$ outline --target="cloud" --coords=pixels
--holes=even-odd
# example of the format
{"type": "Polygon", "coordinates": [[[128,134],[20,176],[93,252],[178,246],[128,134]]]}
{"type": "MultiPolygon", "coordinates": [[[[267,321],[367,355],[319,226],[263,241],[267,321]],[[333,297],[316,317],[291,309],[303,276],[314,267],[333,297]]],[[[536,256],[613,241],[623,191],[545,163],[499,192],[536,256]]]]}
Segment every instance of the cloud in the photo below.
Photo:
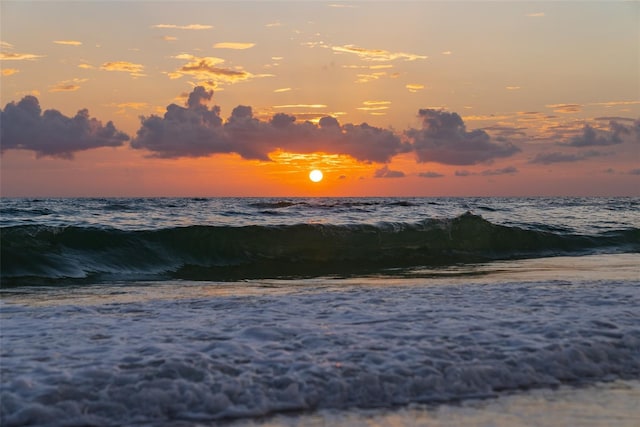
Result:
{"type": "Polygon", "coordinates": [[[519,86],[506,86],[505,89],[508,90],[512,91],[514,90],[518,90],[522,88],[519,86]]]}
{"type": "Polygon", "coordinates": [[[640,168],[636,168],[638,169],[633,169],[629,171],[628,170],[628,174],[633,175],[640,175],[640,168]]]}
{"type": "Polygon", "coordinates": [[[545,15],[545,13],[543,12],[537,12],[533,13],[530,13],[525,16],[529,17],[544,17],[545,15]]]}
{"type": "Polygon", "coordinates": [[[405,177],[405,173],[401,171],[391,170],[389,169],[387,165],[386,165],[381,168],[376,170],[374,174],[375,179],[376,178],[401,178],[405,177]]]}
{"type": "Polygon", "coordinates": [[[480,175],[481,176],[493,176],[506,175],[510,175],[518,173],[518,169],[512,166],[503,168],[486,170],[479,172],[473,172],[466,170],[459,170],[455,171],[455,176],[461,177],[476,176],[480,175]]]}
{"type": "Polygon", "coordinates": [[[166,35],[161,38],[165,41],[171,42],[173,41],[177,41],[178,39],[177,37],[173,36],[166,36],[166,35]]]}
{"type": "Polygon", "coordinates": [[[327,105],[323,104],[287,104],[285,105],[277,105],[272,108],[274,108],[278,109],[297,108],[309,108],[316,109],[327,108],[327,105]]]}
{"type": "Polygon", "coordinates": [[[407,84],[406,83],[405,88],[409,90],[410,92],[415,93],[423,89],[424,89],[425,86],[421,84],[407,84]]]}
{"type": "Polygon", "coordinates": [[[258,77],[265,77],[270,75],[254,75],[240,68],[232,69],[217,66],[225,61],[223,59],[215,57],[199,57],[188,54],[182,54],[175,57],[177,59],[184,59],[190,61],[174,72],[168,74],[171,79],[180,78],[185,75],[190,75],[201,81],[209,80],[216,84],[223,83],[230,84],[258,77]]]}
{"type": "Polygon", "coordinates": [[[510,167],[500,168],[502,169],[485,170],[480,173],[483,176],[488,176],[509,175],[518,173],[518,169],[512,166],[508,166],[510,167]]]}
{"type": "Polygon", "coordinates": [[[255,46],[255,43],[251,43],[231,42],[221,42],[213,45],[214,48],[226,49],[243,50],[251,48],[255,46]]]}
{"type": "Polygon", "coordinates": [[[5,68],[7,69],[2,69],[2,76],[10,76],[19,72],[19,70],[17,69],[9,68],[5,68]]]}
{"type": "Polygon", "coordinates": [[[82,87],[78,84],[88,81],[88,79],[83,79],[75,78],[73,79],[60,82],[50,87],[49,92],[67,92],[76,91],[82,87]]]}
{"type": "Polygon", "coordinates": [[[491,137],[484,131],[479,129],[467,131],[464,122],[457,113],[428,109],[421,109],[418,114],[422,119],[422,130],[410,129],[405,132],[406,136],[413,142],[413,148],[416,154],[418,162],[435,162],[453,165],[470,165],[490,161],[496,158],[508,157],[521,151],[518,147],[509,142],[496,143],[491,141],[491,137]]]}
{"type": "Polygon", "coordinates": [[[406,61],[413,61],[419,59],[427,59],[427,56],[413,54],[400,52],[391,52],[380,49],[368,49],[359,47],[352,45],[345,45],[341,46],[332,46],[331,48],[334,52],[355,54],[362,59],[368,61],[392,61],[398,59],[402,59],[406,61]]]}
{"type": "Polygon", "coordinates": [[[272,92],[277,93],[287,92],[292,90],[292,88],[288,87],[284,88],[282,88],[276,89],[272,92]]]}
{"type": "Polygon", "coordinates": [[[82,42],[73,40],[56,40],[52,43],[63,45],[76,46],[81,46],[82,44],[82,42]]]}
{"type": "Polygon", "coordinates": [[[428,178],[437,178],[444,177],[445,175],[440,173],[431,171],[426,171],[428,172],[423,172],[418,174],[419,177],[428,178]]]}
{"type": "Polygon", "coordinates": [[[214,28],[210,25],[194,24],[185,25],[165,24],[157,24],[152,26],[152,28],[164,29],[168,29],[191,30],[206,30],[214,28]]]}
{"type": "MultiPolygon", "coordinates": [[[[583,128],[581,134],[572,138],[567,144],[562,144],[575,147],[604,146],[619,144],[624,142],[624,136],[631,135],[634,133],[632,128],[624,125],[612,119],[609,123],[609,131],[598,130],[587,124],[583,128]]],[[[640,138],[640,134],[637,134],[637,138],[640,138]]]]}
{"type": "Polygon", "coordinates": [[[569,114],[580,112],[582,110],[582,106],[578,104],[550,104],[545,106],[548,108],[552,108],[554,112],[558,113],[569,114]]]}
{"type": "Polygon", "coordinates": [[[385,163],[398,153],[409,151],[410,147],[391,131],[370,126],[365,123],[359,125],[347,124],[341,126],[336,118],[327,116],[320,118],[318,125],[308,122],[297,123],[295,116],[279,112],[266,121],[255,118],[251,107],[240,105],[234,108],[229,118],[223,122],[219,106],[207,107],[213,96],[213,91],[207,91],[199,85],[190,95],[185,107],[172,104],[168,106],[163,117],[153,115],[141,118],[141,126],[131,144],[133,148],[150,150],[153,156],[166,158],[189,157],[202,157],[220,153],[236,153],[245,159],[270,160],[269,154],[279,149],[296,153],[310,153],[319,152],[348,155],[359,161],[385,163]]]}
{"type": "Polygon", "coordinates": [[[129,73],[132,77],[143,77],[144,66],[140,64],[133,63],[125,61],[115,61],[111,62],[107,62],[101,65],[100,69],[106,71],[112,71],[125,72],[129,73]]]}
{"type": "Polygon", "coordinates": [[[0,52],[0,60],[33,60],[44,57],[45,56],[32,54],[24,53],[4,52],[0,52]]]}
{"type": "Polygon", "coordinates": [[[596,151],[588,151],[581,153],[574,154],[570,154],[559,152],[552,152],[540,153],[535,156],[529,163],[534,164],[546,164],[570,162],[575,162],[583,160],[594,157],[600,157],[609,155],[612,153],[608,153],[596,151]]]}
{"type": "Polygon", "coordinates": [[[81,110],[73,117],[68,117],[53,109],[42,112],[37,98],[33,96],[25,96],[21,101],[8,103],[0,113],[2,151],[13,149],[33,150],[38,156],[47,156],[71,159],[75,152],[100,147],[113,147],[120,146],[129,139],[127,135],[117,130],[110,120],[104,127],[99,120],[89,117],[89,112],[85,109],[81,110]]]}

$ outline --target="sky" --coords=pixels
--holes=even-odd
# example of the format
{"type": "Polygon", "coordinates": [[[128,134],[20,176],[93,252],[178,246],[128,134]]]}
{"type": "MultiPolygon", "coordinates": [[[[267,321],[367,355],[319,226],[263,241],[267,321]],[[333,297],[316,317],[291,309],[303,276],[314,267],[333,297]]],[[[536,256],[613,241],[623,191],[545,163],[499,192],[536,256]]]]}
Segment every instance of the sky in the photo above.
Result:
{"type": "Polygon", "coordinates": [[[640,196],[640,1],[569,2],[397,1],[233,1],[82,1],[4,1],[0,2],[0,195],[7,197],[262,196],[640,196]],[[312,169],[322,170],[325,179],[315,184],[307,177],[312,169]]]}

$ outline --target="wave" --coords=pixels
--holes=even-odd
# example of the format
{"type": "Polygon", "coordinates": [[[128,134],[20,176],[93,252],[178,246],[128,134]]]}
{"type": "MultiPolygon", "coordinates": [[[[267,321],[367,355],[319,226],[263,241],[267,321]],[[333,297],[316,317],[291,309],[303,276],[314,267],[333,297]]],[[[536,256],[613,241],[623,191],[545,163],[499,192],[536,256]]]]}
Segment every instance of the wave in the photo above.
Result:
{"type": "Polygon", "coordinates": [[[322,275],[345,275],[402,268],[580,253],[607,252],[640,252],[640,229],[632,228],[589,235],[555,232],[544,229],[527,229],[494,224],[474,214],[467,213],[452,219],[427,219],[414,223],[392,223],[343,225],[321,224],[306,224],[271,226],[193,226],[137,231],[93,227],[28,225],[3,227],[0,264],[0,275],[3,285],[35,280],[54,280],[68,278],[148,279],[165,277],[198,280],[231,280],[278,277],[310,277],[322,275]]]}

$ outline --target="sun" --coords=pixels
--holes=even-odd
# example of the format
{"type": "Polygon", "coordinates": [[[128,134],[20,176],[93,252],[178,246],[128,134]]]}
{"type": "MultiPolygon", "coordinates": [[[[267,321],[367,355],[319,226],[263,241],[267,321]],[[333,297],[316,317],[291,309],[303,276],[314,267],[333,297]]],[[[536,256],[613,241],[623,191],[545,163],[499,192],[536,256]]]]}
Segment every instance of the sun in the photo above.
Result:
{"type": "Polygon", "coordinates": [[[320,182],[323,178],[323,172],[317,169],[313,169],[309,174],[309,179],[314,182],[320,182]]]}

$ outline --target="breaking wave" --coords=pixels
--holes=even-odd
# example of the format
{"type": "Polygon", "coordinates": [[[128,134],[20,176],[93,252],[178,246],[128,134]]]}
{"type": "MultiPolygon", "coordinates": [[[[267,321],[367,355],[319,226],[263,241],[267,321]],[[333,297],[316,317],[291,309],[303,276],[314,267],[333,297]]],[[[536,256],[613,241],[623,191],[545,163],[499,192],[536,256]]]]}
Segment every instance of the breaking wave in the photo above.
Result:
{"type": "Polygon", "coordinates": [[[200,280],[232,280],[256,278],[359,274],[393,268],[401,268],[568,254],[602,252],[640,252],[640,229],[632,228],[589,235],[561,232],[542,227],[527,229],[494,224],[474,214],[467,213],[451,219],[427,219],[413,223],[353,224],[349,225],[311,224],[230,227],[201,225],[150,230],[124,230],[102,227],[23,225],[2,228],[1,267],[0,271],[3,286],[15,282],[77,278],[134,280],[166,277],[200,280]]]}

